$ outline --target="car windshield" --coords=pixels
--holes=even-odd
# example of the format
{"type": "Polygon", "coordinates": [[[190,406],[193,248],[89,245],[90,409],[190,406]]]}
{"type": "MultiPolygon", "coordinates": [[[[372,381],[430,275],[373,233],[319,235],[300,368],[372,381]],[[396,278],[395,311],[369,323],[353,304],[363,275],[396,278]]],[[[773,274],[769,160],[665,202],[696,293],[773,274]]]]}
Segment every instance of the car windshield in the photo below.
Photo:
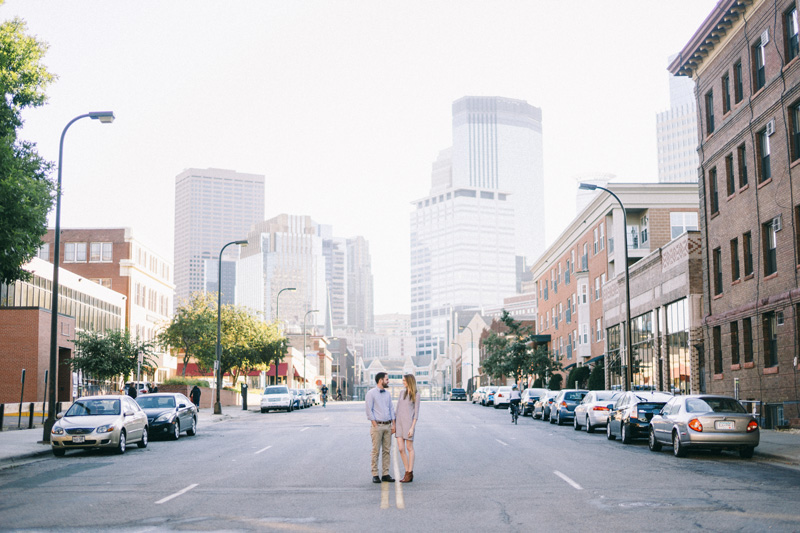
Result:
{"type": "Polygon", "coordinates": [[[456,393],[464,393],[465,391],[464,389],[456,388],[455,388],[451,390],[453,391],[451,392],[456,393]]]}
{"type": "Polygon", "coordinates": [[[136,398],[136,402],[144,409],[163,408],[165,409],[170,408],[174,408],[176,405],[175,400],[173,396],[157,396],[147,395],[145,396],[140,396],[136,398]]]}
{"type": "Polygon", "coordinates": [[[577,392],[569,392],[565,393],[564,399],[566,400],[573,401],[579,401],[583,399],[586,395],[588,393],[580,391],[575,391],[577,392]]]}
{"type": "Polygon", "coordinates": [[[734,398],[729,398],[703,397],[705,398],[696,398],[688,399],[686,403],[686,410],[690,413],[703,413],[707,412],[724,413],[748,413],[734,398]]]}
{"type": "Polygon", "coordinates": [[[649,409],[660,410],[665,404],[665,402],[642,402],[638,404],[638,408],[641,409],[649,409]]]}
{"type": "Polygon", "coordinates": [[[115,399],[93,399],[89,400],[76,400],[64,416],[95,416],[116,415],[120,415],[120,401],[115,399]]]}
{"type": "Polygon", "coordinates": [[[289,392],[287,387],[269,387],[265,390],[264,394],[266,395],[287,394],[289,392]]]}

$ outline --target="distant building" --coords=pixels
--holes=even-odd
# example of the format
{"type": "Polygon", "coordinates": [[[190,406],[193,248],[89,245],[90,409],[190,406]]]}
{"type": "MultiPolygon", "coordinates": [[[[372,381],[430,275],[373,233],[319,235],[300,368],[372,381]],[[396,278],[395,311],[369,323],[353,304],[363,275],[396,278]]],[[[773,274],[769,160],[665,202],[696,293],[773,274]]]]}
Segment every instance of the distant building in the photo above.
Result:
{"type": "MultiPolygon", "coordinates": [[[[697,112],[694,95],[694,81],[689,77],[670,75],[669,79],[670,93],[670,108],[656,115],[658,162],[658,181],[664,183],[673,182],[696,182],[698,178],[699,155],[697,151],[698,145],[697,112]]],[[[672,55],[670,62],[676,57],[672,55]]]]}
{"type": "Polygon", "coordinates": [[[374,315],[374,333],[384,335],[395,335],[406,336],[411,335],[410,320],[410,314],[391,313],[389,314],[374,315]]]}
{"type": "Polygon", "coordinates": [[[369,332],[373,331],[374,323],[374,292],[369,243],[361,236],[347,239],[346,243],[347,251],[347,324],[360,331],[369,332]]]}
{"type": "MultiPolygon", "coordinates": [[[[207,274],[206,269],[213,268],[215,273],[220,250],[228,242],[244,239],[252,224],[264,220],[264,176],[221,169],[202,169],[190,168],[177,175],[175,181],[174,272],[175,294],[174,307],[178,307],[195,292],[208,290],[207,282],[214,277],[207,274]]],[[[237,247],[231,246],[226,249],[226,256],[233,258],[238,256],[237,247]]],[[[223,300],[230,301],[230,296],[223,293],[223,300]]],[[[223,289],[228,288],[224,280],[223,289]]]]}
{"type": "Polygon", "coordinates": [[[798,406],[798,340],[800,333],[800,197],[793,175],[800,159],[800,35],[796,2],[748,2],[720,0],[668,68],[673,75],[690,77],[695,82],[699,120],[697,135],[700,140],[700,228],[703,238],[703,300],[704,366],[700,368],[706,382],[702,392],[736,395],[763,416],[762,426],[768,428],[786,424],[800,426],[798,406]]]}

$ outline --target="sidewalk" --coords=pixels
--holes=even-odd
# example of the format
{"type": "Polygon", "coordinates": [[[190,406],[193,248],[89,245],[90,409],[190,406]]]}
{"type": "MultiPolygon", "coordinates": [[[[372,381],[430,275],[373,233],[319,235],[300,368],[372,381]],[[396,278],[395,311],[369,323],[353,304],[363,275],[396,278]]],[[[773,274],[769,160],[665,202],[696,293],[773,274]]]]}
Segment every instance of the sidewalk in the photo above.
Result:
{"type": "MultiPolygon", "coordinates": [[[[16,424],[12,430],[5,425],[0,435],[0,470],[11,467],[38,457],[51,455],[51,449],[49,444],[45,445],[41,443],[43,432],[42,426],[38,425],[32,429],[16,429],[16,424]]],[[[198,431],[201,431],[210,424],[231,420],[259,412],[258,404],[254,407],[245,411],[239,406],[222,407],[222,415],[214,415],[211,408],[200,409],[198,421],[198,431]]],[[[27,426],[23,422],[23,428],[27,426]]]]}

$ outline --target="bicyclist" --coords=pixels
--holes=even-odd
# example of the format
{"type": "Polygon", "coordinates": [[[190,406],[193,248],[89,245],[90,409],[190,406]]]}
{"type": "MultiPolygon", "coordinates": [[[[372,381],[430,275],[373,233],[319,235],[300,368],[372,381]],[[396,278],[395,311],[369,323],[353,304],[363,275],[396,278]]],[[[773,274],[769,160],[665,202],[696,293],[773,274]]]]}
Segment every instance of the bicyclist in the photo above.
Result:
{"type": "Polygon", "coordinates": [[[509,406],[512,411],[512,416],[519,413],[519,407],[521,399],[521,395],[518,389],[517,385],[513,385],[512,390],[510,394],[510,404],[509,406]]]}

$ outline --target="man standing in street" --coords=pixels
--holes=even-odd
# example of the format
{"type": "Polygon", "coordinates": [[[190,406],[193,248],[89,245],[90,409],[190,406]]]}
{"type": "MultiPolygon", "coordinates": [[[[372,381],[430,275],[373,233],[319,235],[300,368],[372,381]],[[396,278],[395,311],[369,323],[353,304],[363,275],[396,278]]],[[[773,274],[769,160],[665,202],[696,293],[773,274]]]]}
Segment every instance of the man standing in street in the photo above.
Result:
{"type": "Polygon", "coordinates": [[[367,417],[371,424],[370,433],[372,440],[372,447],[371,466],[373,478],[373,483],[388,482],[396,481],[389,474],[390,463],[391,437],[395,432],[395,415],[391,395],[387,389],[389,382],[387,373],[379,372],[375,377],[377,386],[368,392],[365,399],[367,417]],[[378,476],[378,461],[379,451],[381,455],[382,477],[378,476]]]}

